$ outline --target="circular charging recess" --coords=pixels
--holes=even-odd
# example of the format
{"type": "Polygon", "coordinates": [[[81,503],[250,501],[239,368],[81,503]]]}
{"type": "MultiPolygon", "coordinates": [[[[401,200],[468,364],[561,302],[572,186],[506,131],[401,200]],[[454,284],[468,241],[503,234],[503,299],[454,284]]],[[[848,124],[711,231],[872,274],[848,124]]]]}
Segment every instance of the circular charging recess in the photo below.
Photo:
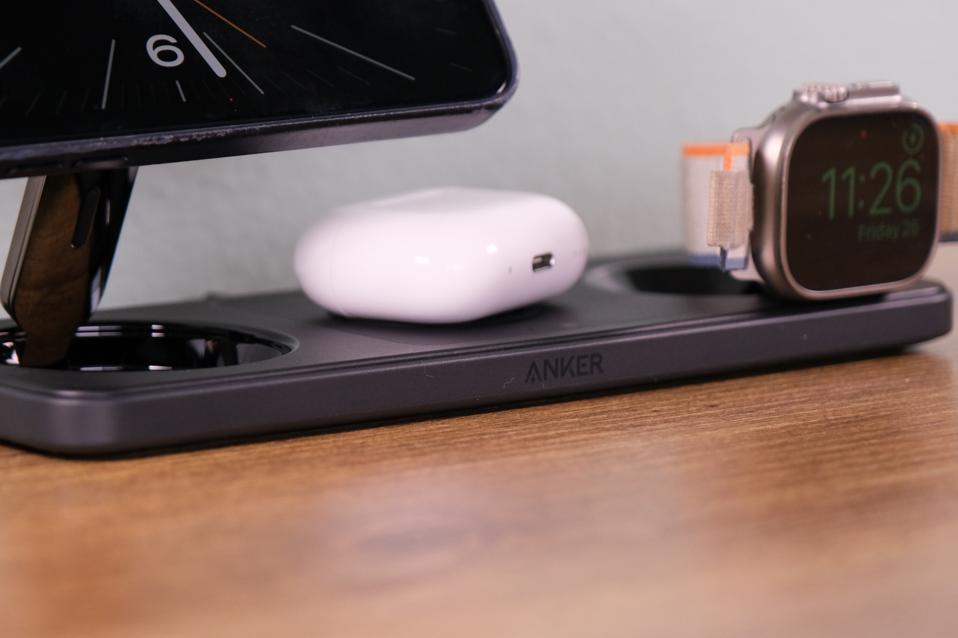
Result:
{"type": "Polygon", "coordinates": [[[748,295],[761,293],[762,289],[757,283],[738,280],[728,274],[717,269],[688,266],[669,266],[637,268],[626,270],[623,274],[633,289],[644,292],[663,294],[704,295],[748,295]]]}
{"type": "MultiPolygon", "coordinates": [[[[65,358],[50,369],[92,372],[193,370],[227,367],[269,360],[290,353],[297,345],[293,339],[275,335],[267,337],[232,329],[189,326],[183,324],[118,322],[86,325],[78,327],[65,358]]],[[[18,329],[0,330],[0,361],[4,365],[19,366],[27,342],[25,334],[18,329]]]]}
{"type": "Polygon", "coordinates": [[[619,262],[601,265],[588,274],[587,279],[592,285],[613,292],[630,291],[640,293],[671,295],[697,296],[759,295],[764,293],[759,283],[738,280],[729,274],[717,269],[681,264],[653,264],[632,262],[619,262]]]}

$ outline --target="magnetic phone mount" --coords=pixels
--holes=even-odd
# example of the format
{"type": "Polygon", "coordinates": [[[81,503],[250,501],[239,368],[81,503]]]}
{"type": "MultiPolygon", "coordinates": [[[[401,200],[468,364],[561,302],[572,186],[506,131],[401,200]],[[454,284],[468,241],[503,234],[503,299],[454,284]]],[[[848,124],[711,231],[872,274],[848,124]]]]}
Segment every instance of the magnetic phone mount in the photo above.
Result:
{"type": "Polygon", "coordinates": [[[106,285],[138,169],[120,168],[70,174],[32,177],[28,181],[0,289],[0,300],[20,329],[0,331],[0,354],[5,364],[37,368],[62,368],[87,371],[189,369],[225,366],[282,355],[289,351],[289,346],[243,332],[206,327],[174,326],[146,323],[84,325],[97,308],[106,285]]]}
{"type": "Polygon", "coordinates": [[[76,329],[88,319],[99,303],[112,263],[136,174],[136,169],[117,169],[73,174],[32,177],[28,181],[2,281],[0,297],[4,306],[20,327],[24,336],[17,363],[31,367],[44,367],[56,364],[64,358],[76,329]]]}

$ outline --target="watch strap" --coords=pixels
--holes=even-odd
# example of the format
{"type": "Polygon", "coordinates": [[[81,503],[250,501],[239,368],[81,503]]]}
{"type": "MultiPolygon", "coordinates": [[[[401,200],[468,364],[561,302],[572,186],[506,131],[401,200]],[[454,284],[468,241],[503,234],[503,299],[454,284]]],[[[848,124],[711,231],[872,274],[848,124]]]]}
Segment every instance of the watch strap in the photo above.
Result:
{"type": "Polygon", "coordinates": [[[689,144],[683,147],[683,209],[686,247],[691,260],[698,265],[719,267],[725,270],[745,270],[749,264],[749,236],[753,226],[754,196],[749,167],[750,161],[750,146],[746,143],[716,143],[712,144],[689,144]]]}
{"type": "Polygon", "coordinates": [[[940,234],[941,240],[951,242],[958,241],[958,123],[940,124],[941,156],[942,166],[939,208],[940,212],[940,234]]]}
{"type": "MultiPolygon", "coordinates": [[[[683,148],[682,185],[685,244],[690,260],[697,265],[719,267],[727,271],[740,271],[749,268],[749,235],[753,227],[754,213],[754,193],[750,172],[750,149],[747,143],[724,143],[687,144],[683,148]]],[[[958,123],[944,123],[939,126],[941,145],[941,176],[939,210],[940,240],[946,242],[958,242],[958,123]]]]}

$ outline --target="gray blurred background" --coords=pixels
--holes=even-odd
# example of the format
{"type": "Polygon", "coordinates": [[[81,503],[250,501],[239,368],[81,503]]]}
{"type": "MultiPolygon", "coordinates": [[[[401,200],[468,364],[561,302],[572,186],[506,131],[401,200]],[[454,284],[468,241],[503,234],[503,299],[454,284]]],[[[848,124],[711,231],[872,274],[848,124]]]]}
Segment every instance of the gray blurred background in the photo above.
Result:
{"type": "MultiPolygon", "coordinates": [[[[769,2],[765,0],[730,0],[725,2],[612,0],[591,3],[569,0],[500,0],[499,4],[522,66],[520,88],[515,100],[487,125],[470,132],[434,138],[396,141],[145,168],[140,176],[104,304],[114,306],[193,298],[209,292],[242,293],[295,287],[290,255],[298,235],[329,208],[359,200],[429,186],[450,184],[539,191],[567,200],[584,217],[597,255],[676,245],[680,242],[677,182],[678,149],[684,140],[724,139],[737,127],[755,124],[790,95],[792,87],[806,80],[894,79],[942,119],[958,118],[954,25],[958,23],[958,5],[953,0],[769,2]]],[[[0,181],[0,254],[4,258],[21,196],[23,181],[0,181]]]]}

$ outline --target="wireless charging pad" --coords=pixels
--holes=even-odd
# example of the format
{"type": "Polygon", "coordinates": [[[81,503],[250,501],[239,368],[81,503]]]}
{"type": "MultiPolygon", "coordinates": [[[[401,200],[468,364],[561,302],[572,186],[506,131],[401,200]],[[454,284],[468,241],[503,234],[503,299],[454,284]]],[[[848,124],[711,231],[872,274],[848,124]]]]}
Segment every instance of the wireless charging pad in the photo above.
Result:
{"type": "Polygon", "coordinates": [[[934,282],[882,297],[823,304],[794,304],[766,297],[757,285],[742,283],[717,271],[690,268],[678,254],[608,260],[593,265],[577,288],[552,302],[469,324],[439,327],[347,320],[328,315],[297,293],[231,298],[211,298],[200,302],[104,312],[78,331],[62,369],[21,368],[17,364],[21,336],[12,327],[0,334],[0,354],[8,365],[0,366],[0,438],[23,446],[64,455],[101,455],[355,426],[444,412],[567,398],[582,393],[896,349],[944,335],[952,329],[951,293],[934,282]]]}

